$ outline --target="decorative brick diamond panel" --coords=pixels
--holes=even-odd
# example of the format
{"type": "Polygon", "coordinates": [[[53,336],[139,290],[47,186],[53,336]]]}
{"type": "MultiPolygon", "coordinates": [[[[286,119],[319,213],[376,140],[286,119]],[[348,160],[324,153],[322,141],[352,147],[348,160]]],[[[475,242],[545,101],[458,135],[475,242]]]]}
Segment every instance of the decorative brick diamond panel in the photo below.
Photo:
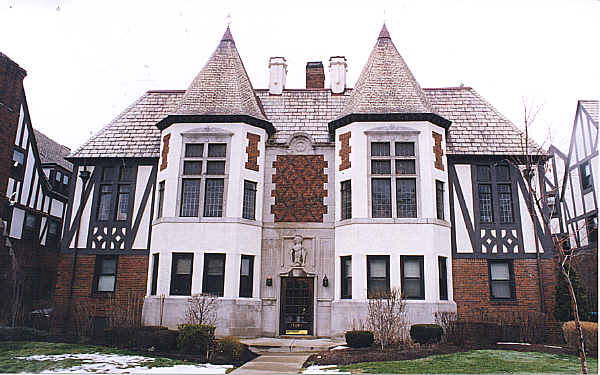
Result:
{"type": "Polygon", "coordinates": [[[169,152],[169,148],[170,134],[166,134],[163,138],[163,147],[161,157],[161,162],[160,169],[161,171],[167,168],[167,157],[169,152]]]}
{"type": "Polygon", "coordinates": [[[323,202],[328,193],[324,186],[327,182],[327,176],[324,171],[328,164],[323,155],[278,155],[273,167],[277,172],[271,177],[276,188],[270,193],[275,199],[275,204],[271,206],[271,213],[275,215],[274,222],[323,222],[323,216],[327,211],[327,207],[323,202]]]}
{"type": "Polygon", "coordinates": [[[442,144],[441,146],[442,140],[442,134],[436,133],[437,132],[432,132],[432,136],[434,140],[433,152],[435,156],[435,161],[434,166],[438,169],[443,171],[444,169],[444,165],[442,159],[444,152],[443,154],[442,144]]]}
{"type": "Polygon", "coordinates": [[[350,168],[351,166],[350,158],[349,158],[351,150],[351,146],[349,145],[349,141],[351,136],[351,132],[346,132],[348,133],[340,134],[339,139],[341,143],[341,147],[339,153],[340,158],[341,156],[341,163],[339,167],[339,171],[341,171],[350,168]]]}
{"type": "Polygon", "coordinates": [[[246,151],[248,159],[245,164],[245,168],[250,170],[259,171],[259,166],[257,162],[259,157],[260,153],[258,146],[260,141],[260,135],[255,134],[251,133],[247,133],[248,145],[246,148],[246,151]]]}

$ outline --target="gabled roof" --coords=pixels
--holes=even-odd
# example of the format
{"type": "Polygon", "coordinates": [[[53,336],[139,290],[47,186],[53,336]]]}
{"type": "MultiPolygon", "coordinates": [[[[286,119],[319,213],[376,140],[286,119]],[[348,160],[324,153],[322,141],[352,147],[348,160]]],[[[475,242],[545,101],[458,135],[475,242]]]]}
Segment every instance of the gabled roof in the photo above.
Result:
{"type": "Polygon", "coordinates": [[[336,122],[349,115],[370,114],[431,114],[435,112],[426,96],[392,41],[387,29],[384,24],[367,62],[363,68],[355,86],[336,122]]]}
{"type": "Polygon", "coordinates": [[[44,164],[49,164],[53,163],[59,165],[72,172],[72,164],[65,159],[71,152],[70,148],[59,144],[48,137],[36,129],[34,129],[34,134],[41,163],[44,164]]]}
{"type": "Polygon", "coordinates": [[[250,80],[237,50],[234,40],[228,27],[216,49],[208,61],[189,86],[176,109],[170,114],[168,118],[158,124],[159,129],[163,129],[175,121],[187,121],[185,116],[189,116],[193,122],[201,122],[203,117],[207,117],[212,122],[236,121],[235,117],[240,117],[239,121],[248,122],[262,127],[269,128],[270,124],[256,96],[250,80]]]}

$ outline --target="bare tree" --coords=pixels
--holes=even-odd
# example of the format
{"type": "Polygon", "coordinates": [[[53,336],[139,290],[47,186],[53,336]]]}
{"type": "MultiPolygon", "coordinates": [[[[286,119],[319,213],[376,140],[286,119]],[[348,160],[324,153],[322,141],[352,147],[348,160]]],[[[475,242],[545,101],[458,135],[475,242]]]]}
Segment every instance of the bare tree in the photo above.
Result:
{"type": "MultiPolygon", "coordinates": [[[[579,351],[581,363],[582,373],[588,375],[583,333],[580,323],[578,304],[569,271],[571,261],[578,252],[566,251],[565,244],[570,238],[559,238],[551,234],[550,215],[546,215],[543,207],[548,207],[547,199],[542,189],[543,179],[547,171],[546,157],[540,157],[540,149],[530,138],[530,129],[541,108],[528,105],[523,98],[524,114],[524,132],[521,138],[521,144],[524,160],[508,160],[517,170],[524,161],[524,167],[522,171],[529,196],[526,204],[532,223],[542,221],[544,232],[551,237],[554,248],[558,251],[560,270],[567,283],[576,327],[579,334],[579,351]],[[534,182],[537,173],[538,183],[534,182]]],[[[538,278],[541,302],[540,300],[541,312],[545,312],[543,292],[541,258],[537,233],[534,229],[534,237],[536,249],[536,256],[538,271],[538,278]]]]}
{"type": "Polygon", "coordinates": [[[191,296],[188,300],[188,306],[187,306],[184,319],[186,324],[192,324],[215,325],[218,319],[217,312],[219,305],[219,301],[216,296],[207,294],[197,294],[191,296]]]}
{"type": "Polygon", "coordinates": [[[382,350],[387,347],[401,341],[405,335],[406,327],[405,313],[406,309],[406,303],[399,289],[395,287],[389,291],[376,293],[368,302],[367,325],[374,335],[382,350]]]}

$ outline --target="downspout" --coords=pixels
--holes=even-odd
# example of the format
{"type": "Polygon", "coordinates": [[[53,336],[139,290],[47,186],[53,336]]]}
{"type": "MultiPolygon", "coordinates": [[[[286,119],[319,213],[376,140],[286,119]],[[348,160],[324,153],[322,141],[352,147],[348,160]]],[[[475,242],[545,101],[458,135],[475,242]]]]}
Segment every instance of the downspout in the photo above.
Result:
{"type": "MultiPolygon", "coordinates": [[[[76,268],[78,255],[78,243],[79,235],[81,228],[81,221],[80,219],[75,237],[75,242],[74,253],[72,265],[69,293],[67,305],[67,321],[70,321],[72,314],[72,305],[73,289],[74,285],[76,268]]],[[[81,209],[83,213],[84,196],[87,183],[90,177],[90,173],[87,169],[87,166],[84,166],[82,171],[80,171],[79,176],[82,181],[82,185],[80,197],[80,201],[78,209],[81,209]]]]}

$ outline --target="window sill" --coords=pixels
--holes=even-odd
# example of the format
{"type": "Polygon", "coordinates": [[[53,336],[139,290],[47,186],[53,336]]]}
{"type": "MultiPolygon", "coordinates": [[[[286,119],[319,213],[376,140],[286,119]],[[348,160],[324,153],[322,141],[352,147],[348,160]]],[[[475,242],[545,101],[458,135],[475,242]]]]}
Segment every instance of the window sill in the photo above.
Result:
{"type": "Polygon", "coordinates": [[[112,292],[92,292],[91,297],[94,298],[110,298],[114,297],[115,293],[114,291],[112,292]]]}
{"type": "Polygon", "coordinates": [[[346,225],[357,224],[428,224],[437,225],[450,228],[451,224],[447,221],[434,218],[352,218],[350,219],[343,220],[335,222],[335,227],[341,227],[346,225]]]}
{"type": "Polygon", "coordinates": [[[251,220],[242,218],[220,217],[161,217],[153,220],[152,225],[156,225],[164,223],[227,223],[244,224],[248,225],[261,227],[263,222],[256,220],[251,220]]]}
{"type": "Polygon", "coordinates": [[[518,304],[516,299],[490,299],[490,304],[497,305],[516,305],[518,304]]]}

